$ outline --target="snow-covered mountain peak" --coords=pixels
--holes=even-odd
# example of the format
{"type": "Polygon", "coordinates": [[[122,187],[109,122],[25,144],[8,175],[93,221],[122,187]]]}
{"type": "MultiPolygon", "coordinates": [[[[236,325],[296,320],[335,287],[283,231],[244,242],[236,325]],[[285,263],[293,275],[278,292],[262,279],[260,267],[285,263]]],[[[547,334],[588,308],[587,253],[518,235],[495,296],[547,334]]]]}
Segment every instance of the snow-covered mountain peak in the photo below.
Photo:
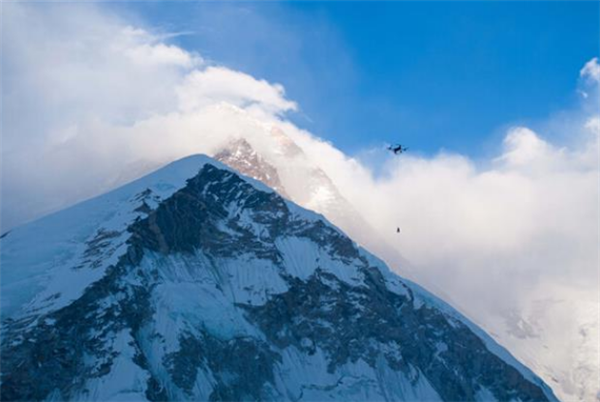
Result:
{"type": "Polygon", "coordinates": [[[459,313],[419,287],[395,275],[386,266],[318,214],[299,207],[257,181],[243,176],[208,157],[186,158],[119,189],[10,232],[2,241],[2,400],[158,401],[201,400],[358,400],[401,401],[416,400],[543,401],[556,399],[547,386],[459,313]],[[35,291],[25,292],[35,282],[35,291]]]}

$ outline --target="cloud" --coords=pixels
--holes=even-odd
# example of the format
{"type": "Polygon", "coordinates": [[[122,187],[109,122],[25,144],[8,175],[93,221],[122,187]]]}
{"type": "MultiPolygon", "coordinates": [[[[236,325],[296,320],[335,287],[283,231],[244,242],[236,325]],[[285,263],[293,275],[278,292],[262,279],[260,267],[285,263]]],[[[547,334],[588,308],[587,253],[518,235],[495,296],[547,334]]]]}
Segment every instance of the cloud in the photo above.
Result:
{"type": "Polygon", "coordinates": [[[592,80],[596,82],[600,82],[600,66],[598,63],[598,58],[594,56],[594,58],[587,62],[584,66],[580,71],[580,76],[586,79],[592,80]]]}
{"type": "Polygon", "coordinates": [[[195,71],[188,75],[177,89],[180,109],[185,112],[191,112],[219,102],[225,102],[239,107],[246,108],[255,105],[266,112],[275,115],[279,115],[285,112],[298,109],[296,104],[286,99],[284,88],[278,84],[272,84],[264,80],[258,80],[246,74],[221,67],[210,67],[201,71],[195,71]]]}
{"type": "MultiPolygon", "coordinates": [[[[525,360],[529,349],[537,353],[527,362],[562,378],[562,392],[585,392],[585,398],[594,393],[598,370],[591,358],[561,351],[564,345],[578,341],[583,327],[589,334],[586,343],[597,333],[598,279],[598,141],[600,130],[597,102],[599,69],[596,57],[582,67],[580,90],[588,94],[574,110],[566,111],[537,128],[517,126],[509,129],[495,156],[482,160],[442,152],[432,157],[421,157],[410,152],[398,158],[376,148],[351,157],[288,120],[287,113],[298,110],[298,105],[287,98],[282,86],[218,64],[168,42],[173,38],[131,22],[97,5],[26,5],[4,4],[4,33],[2,181],[2,230],[107,190],[180,157],[199,152],[212,154],[229,140],[244,136],[283,172],[289,194],[301,194],[308,178],[299,173],[308,165],[321,167],[376,231],[418,267],[419,281],[441,287],[456,305],[489,330],[493,331],[525,360]],[[308,160],[286,160],[273,145],[280,129],[303,149],[308,160]],[[528,332],[534,338],[519,338],[528,332]]],[[[584,352],[598,354],[594,343],[584,352]]]]}

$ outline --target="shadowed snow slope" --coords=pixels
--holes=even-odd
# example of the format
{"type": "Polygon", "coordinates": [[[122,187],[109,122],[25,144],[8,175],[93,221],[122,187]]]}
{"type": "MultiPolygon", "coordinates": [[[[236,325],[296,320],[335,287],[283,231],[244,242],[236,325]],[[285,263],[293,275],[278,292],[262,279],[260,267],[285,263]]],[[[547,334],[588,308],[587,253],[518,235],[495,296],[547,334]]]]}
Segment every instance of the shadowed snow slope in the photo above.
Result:
{"type": "Polygon", "coordinates": [[[254,180],[247,178],[202,155],[182,159],[126,186],[14,230],[2,238],[2,400],[127,401],[234,400],[489,401],[556,401],[549,388],[490,338],[446,304],[407,280],[399,277],[319,215],[301,208],[254,180]]]}

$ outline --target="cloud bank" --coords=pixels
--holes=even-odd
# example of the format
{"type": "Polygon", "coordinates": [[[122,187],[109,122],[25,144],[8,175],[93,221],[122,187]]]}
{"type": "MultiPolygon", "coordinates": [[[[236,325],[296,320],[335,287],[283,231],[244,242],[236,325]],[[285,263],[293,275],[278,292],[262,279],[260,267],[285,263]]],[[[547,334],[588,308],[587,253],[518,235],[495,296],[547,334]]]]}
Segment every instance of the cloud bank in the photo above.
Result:
{"type": "MultiPolygon", "coordinates": [[[[537,128],[513,127],[508,131],[496,154],[484,160],[442,152],[429,158],[408,153],[397,159],[378,149],[367,150],[351,158],[327,142],[294,125],[285,116],[299,109],[280,85],[214,63],[169,42],[168,36],[91,4],[31,5],[5,4],[4,35],[1,231],[100,193],[143,174],[160,165],[193,153],[213,153],[232,138],[245,137],[275,162],[281,162],[264,133],[278,128],[300,145],[314,165],[323,169],[366,220],[419,268],[419,280],[441,287],[457,306],[495,335],[543,376],[561,395],[588,400],[597,393],[599,280],[598,275],[598,189],[600,121],[598,99],[599,66],[597,57],[586,63],[580,73],[581,103],[537,128]],[[560,132],[561,143],[544,138],[544,132],[560,132]],[[560,379],[559,385],[551,383],[552,375],[560,379]]],[[[298,178],[296,190],[301,191],[303,178],[298,178]]]]}

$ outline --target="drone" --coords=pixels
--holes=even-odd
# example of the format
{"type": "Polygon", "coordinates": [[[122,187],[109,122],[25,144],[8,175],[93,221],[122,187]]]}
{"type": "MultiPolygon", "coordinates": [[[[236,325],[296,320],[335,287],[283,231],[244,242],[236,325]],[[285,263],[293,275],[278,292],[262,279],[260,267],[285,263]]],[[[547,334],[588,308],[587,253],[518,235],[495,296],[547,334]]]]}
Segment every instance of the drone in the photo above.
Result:
{"type": "Polygon", "coordinates": [[[407,147],[403,147],[401,144],[397,144],[395,145],[390,145],[387,149],[391,151],[396,155],[401,154],[409,149],[407,147]]]}

